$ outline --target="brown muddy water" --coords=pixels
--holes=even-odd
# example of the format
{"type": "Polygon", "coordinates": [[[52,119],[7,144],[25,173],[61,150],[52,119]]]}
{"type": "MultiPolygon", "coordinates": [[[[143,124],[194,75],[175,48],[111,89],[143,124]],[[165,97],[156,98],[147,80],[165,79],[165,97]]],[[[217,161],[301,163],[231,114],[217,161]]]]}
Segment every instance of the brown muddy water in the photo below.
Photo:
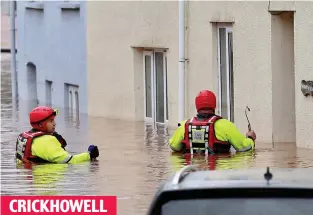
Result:
{"type": "MultiPolygon", "coordinates": [[[[99,146],[100,154],[98,162],[73,165],[39,165],[29,169],[16,165],[14,158],[15,140],[19,132],[29,129],[28,118],[28,111],[35,105],[25,102],[19,102],[19,108],[12,107],[10,67],[10,55],[1,54],[1,195],[116,195],[118,199],[118,215],[129,215],[133,214],[140,215],[145,213],[158,185],[169,176],[190,161],[179,155],[172,155],[167,142],[172,131],[160,126],[155,129],[150,125],[146,125],[142,122],[127,122],[83,115],[72,117],[68,116],[65,111],[60,110],[60,114],[57,118],[57,130],[67,139],[69,152],[84,152],[91,143],[99,146]]],[[[265,144],[257,143],[256,153],[236,154],[227,156],[211,157],[208,162],[201,158],[196,158],[193,162],[210,169],[234,169],[272,166],[273,167],[313,167],[313,150],[302,149],[296,148],[295,144],[265,144]]]]}

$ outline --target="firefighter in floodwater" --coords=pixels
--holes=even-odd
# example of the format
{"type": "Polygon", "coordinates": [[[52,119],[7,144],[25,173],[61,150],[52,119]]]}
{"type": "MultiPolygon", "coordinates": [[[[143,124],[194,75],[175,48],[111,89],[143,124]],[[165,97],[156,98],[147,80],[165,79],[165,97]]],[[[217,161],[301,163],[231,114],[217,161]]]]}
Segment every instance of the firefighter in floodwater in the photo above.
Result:
{"type": "Polygon", "coordinates": [[[256,135],[254,131],[248,131],[245,136],[241,134],[232,122],[215,114],[216,104],[216,97],[214,93],[208,90],[204,90],[199,92],[199,93],[195,99],[195,104],[198,114],[191,119],[182,121],[169,141],[171,149],[175,152],[192,153],[196,150],[203,152],[204,150],[206,154],[212,154],[229,153],[231,146],[238,152],[245,152],[254,150],[255,146],[256,135]]]}
{"type": "Polygon", "coordinates": [[[67,163],[71,164],[89,161],[98,157],[99,155],[98,146],[90,145],[87,152],[82,153],[74,155],[71,154],[65,150],[67,143],[60,134],[58,134],[55,130],[56,125],[55,121],[55,117],[58,113],[58,111],[46,106],[38,106],[31,111],[29,115],[30,123],[33,128],[29,131],[24,132],[19,135],[16,142],[16,158],[18,162],[28,163],[67,163]]]}

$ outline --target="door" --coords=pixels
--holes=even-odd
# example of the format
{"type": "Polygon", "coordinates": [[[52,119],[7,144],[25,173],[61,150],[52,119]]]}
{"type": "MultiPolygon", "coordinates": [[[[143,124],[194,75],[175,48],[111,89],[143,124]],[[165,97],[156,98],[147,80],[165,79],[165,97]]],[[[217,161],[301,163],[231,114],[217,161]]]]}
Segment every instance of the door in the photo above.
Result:
{"type": "Polygon", "coordinates": [[[154,123],[166,123],[168,119],[167,93],[167,61],[166,57],[165,52],[161,51],[148,51],[143,53],[144,69],[144,75],[145,97],[145,117],[146,121],[154,123]]]}

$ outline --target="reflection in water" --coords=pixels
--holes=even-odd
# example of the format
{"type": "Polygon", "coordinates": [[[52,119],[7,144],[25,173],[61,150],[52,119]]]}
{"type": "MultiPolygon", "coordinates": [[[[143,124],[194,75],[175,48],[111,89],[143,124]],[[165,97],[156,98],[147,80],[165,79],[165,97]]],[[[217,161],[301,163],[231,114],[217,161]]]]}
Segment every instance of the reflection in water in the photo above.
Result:
{"type": "Polygon", "coordinates": [[[35,106],[37,101],[31,102],[19,101],[17,109],[12,106],[9,66],[9,56],[3,56],[1,68],[1,186],[1,195],[118,195],[118,214],[144,214],[151,199],[160,183],[175,171],[187,164],[198,164],[209,169],[228,169],[233,168],[238,169],[254,167],[265,167],[269,165],[279,167],[313,167],[313,150],[297,149],[294,144],[265,144],[257,143],[257,152],[208,157],[208,161],[196,155],[192,160],[188,156],[172,153],[167,144],[168,136],[173,133],[163,126],[156,126],[148,125],[142,122],[131,122],[119,120],[111,120],[83,115],[70,116],[69,111],[61,109],[56,119],[58,132],[68,141],[68,151],[75,153],[86,151],[90,144],[95,144],[99,146],[100,156],[97,162],[72,165],[59,165],[53,164],[29,166],[17,165],[14,160],[15,144],[15,139],[19,133],[30,128],[28,121],[28,113],[35,106]]]}

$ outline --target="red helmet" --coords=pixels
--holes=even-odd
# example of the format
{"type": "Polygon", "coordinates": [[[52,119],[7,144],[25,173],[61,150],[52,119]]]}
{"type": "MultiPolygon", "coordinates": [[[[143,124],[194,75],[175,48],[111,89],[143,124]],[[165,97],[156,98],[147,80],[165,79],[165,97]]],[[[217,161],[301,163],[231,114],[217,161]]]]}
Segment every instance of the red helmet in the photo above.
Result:
{"type": "Polygon", "coordinates": [[[38,123],[42,122],[50,118],[54,118],[57,115],[58,111],[46,106],[38,106],[31,111],[29,115],[30,120],[30,124],[31,124],[33,128],[41,130],[45,129],[43,128],[39,129],[38,123]]]}
{"type": "Polygon", "coordinates": [[[198,111],[204,108],[210,108],[214,110],[215,110],[216,106],[216,97],[214,93],[208,90],[203,90],[199,92],[199,93],[195,99],[195,103],[197,111],[198,111]]]}

